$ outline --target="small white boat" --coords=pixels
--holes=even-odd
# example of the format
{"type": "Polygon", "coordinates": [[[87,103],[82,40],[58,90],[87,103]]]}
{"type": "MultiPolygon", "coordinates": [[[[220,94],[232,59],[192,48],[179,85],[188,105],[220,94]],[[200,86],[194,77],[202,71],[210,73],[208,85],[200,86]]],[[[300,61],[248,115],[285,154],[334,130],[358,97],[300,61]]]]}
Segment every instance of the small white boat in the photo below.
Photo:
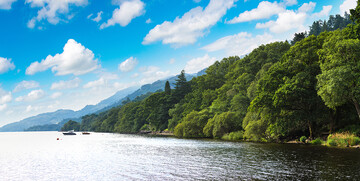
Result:
{"type": "Polygon", "coordinates": [[[75,130],[70,130],[67,132],[63,132],[63,135],[75,135],[77,134],[73,131],[75,130]]]}

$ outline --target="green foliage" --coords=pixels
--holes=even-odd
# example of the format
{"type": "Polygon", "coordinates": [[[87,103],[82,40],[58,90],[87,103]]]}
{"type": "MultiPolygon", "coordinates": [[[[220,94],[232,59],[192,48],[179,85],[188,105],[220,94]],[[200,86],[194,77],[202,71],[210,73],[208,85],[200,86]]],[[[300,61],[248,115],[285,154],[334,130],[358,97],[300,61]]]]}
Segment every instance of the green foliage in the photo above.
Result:
{"type": "Polygon", "coordinates": [[[170,95],[171,93],[171,89],[169,81],[166,81],[165,88],[164,87],[165,93],[166,95],[170,95]]]}
{"type": "Polygon", "coordinates": [[[331,134],[328,136],[327,143],[328,146],[334,146],[345,147],[359,145],[360,143],[360,138],[355,136],[355,135],[348,132],[342,132],[344,133],[339,133],[331,134]]]}
{"type": "Polygon", "coordinates": [[[320,138],[316,138],[316,139],[311,141],[310,143],[314,145],[321,145],[322,144],[322,140],[320,138]]]}
{"type": "MultiPolygon", "coordinates": [[[[295,35],[292,46],[287,42],[276,42],[265,45],[261,45],[243,58],[236,56],[225,58],[208,67],[205,74],[187,81],[184,70],[178,75],[175,85],[175,89],[171,90],[169,82],[166,82],[164,92],[160,91],[141,96],[132,100],[125,100],[123,105],[102,113],[84,116],[82,120],[81,129],[93,131],[101,131],[125,133],[136,133],[142,130],[160,131],[165,130],[174,131],[175,136],[184,138],[205,137],[211,137],[232,140],[244,139],[265,142],[274,140],[293,139],[300,137],[303,142],[308,134],[310,138],[320,136],[322,132],[333,132],[350,125],[357,124],[354,120],[359,119],[360,109],[358,102],[360,98],[360,35],[360,28],[358,24],[351,24],[349,14],[343,16],[330,16],[328,21],[316,21],[311,27],[309,33],[300,33],[295,35]]],[[[351,18],[359,24],[359,5],[351,14],[351,18]]],[[[338,144],[331,137],[330,144],[338,144]]],[[[320,143],[317,138],[313,143],[320,143]]]]}
{"type": "Polygon", "coordinates": [[[317,76],[318,82],[318,93],[328,107],[334,109],[339,106],[341,106],[348,102],[352,102],[360,118],[360,110],[358,101],[360,100],[360,40],[356,39],[346,39],[346,31],[336,31],[326,38],[323,48],[319,52],[320,60],[321,74],[317,76]]]}
{"type": "Polygon", "coordinates": [[[80,130],[80,124],[77,122],[70,120],[66,123],[65,123],[61,129],[61,131],[67,131],[71,130],[78,131],[80,130]]]}
{"type": "Polygon", "coordinates": [[[181,138],[198,138],[205,137],[205,136],[202,131],[208,120],[210,115],[208,111],[206,110],[200,111],[202,112],[193,111],[184,118],[182,122],[175,127],[174,131],[174,135],[181,138]]]}
{"type": "Polygon", "coordinates": [[[241,120],[239,120],[238,116],[233,112],[225,112],[220,114],[216,114],[214,117],[210,119],[206,125],[203,130],[204,134],[208,137],[221,138],[224,134],[232,132],[241,129],[241,120]]]}
{"type": "Polygon", "coordinates": [[[234,141],[241,140],[243,139],[244,131],[235,131],[237,132],[232,132],[228,134],[223,135],[221,138],[221,139],[225,140],[234,141]]]}
{"type": "Polygon", "coordinates": [[[301,142],[305,143],[305,142],[307,138],[306,136],[301,136],[299,140],[301,142]]]}

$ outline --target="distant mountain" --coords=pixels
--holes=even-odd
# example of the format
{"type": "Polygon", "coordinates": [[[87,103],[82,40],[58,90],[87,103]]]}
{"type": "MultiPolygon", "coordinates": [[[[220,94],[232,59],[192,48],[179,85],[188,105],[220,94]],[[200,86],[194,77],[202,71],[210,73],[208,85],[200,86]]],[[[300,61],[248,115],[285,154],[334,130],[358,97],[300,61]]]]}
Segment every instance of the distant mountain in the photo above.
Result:
{"type": "Polygon", "coordinates": [[[78,111],[68,110],[58,110],[54,112],[45,113],[41,114],[21,120],[21,121],[8,124],[0,128],[0,132],[23,131],[31,127],[35,126],[53,124],[57,124],[65,119],[74,118],[78,118],[87,114],[89,114],[95,112],[111,105],[117,102],[121,99],[137,89],[139,87],[133,87],[122,90],[121,90],[116,93],[112,96],[102,101],[95,105],[88,105],[86,106],[82,109],[78,111]]]}
{"type": "Polygon", "coordinates": [[[4,126],[0,128],[1,133],[2,132],[17,131],[22,131],[28,128],[36,125],[49,124],[55,124],[61,121],[66,118],[72,117],[75,113],[75,111],[71,110],[57,110],[57,111],[49,113],[45,113],[35,116],[27,118],[18,122],[11,123],[4,126]]]}
{"type": "MultiPolygon", "coordinates": [[[[87,105],[82,109],[78,111],[68,110],[60,110],[53,112],[45,113],[41,114],[21,120],[21,121],[8,124],[0,128],[0,132],[22,131],[27,130],[31,131],[40,130],[44,131],[48,128],[56,128],[55,124],[61,126],[70,119],[76,121],[81,121],[81,117],[88,114],[97,113],[105,111],[117,106],[121,105],[122,101],[126,100],[128,98],[132,100],[138,96],[140,96],[149,92],[155,92],[159,90],[163,90],[166,81],[169,81],[172,88],[174,88],[177,77],[178,76],[174,76],[163,80],[158,80],[151,84],[147,84],[142,86],[138,89],[138,87],[133,87],[122,90],[119,91],[112,96],[102,101],[95,105],[87,105]]],[[[195,74],[186,74],[187,81],[190,80],[194,77],[199,76],[205,74],[205,69],[195,74]]]]}

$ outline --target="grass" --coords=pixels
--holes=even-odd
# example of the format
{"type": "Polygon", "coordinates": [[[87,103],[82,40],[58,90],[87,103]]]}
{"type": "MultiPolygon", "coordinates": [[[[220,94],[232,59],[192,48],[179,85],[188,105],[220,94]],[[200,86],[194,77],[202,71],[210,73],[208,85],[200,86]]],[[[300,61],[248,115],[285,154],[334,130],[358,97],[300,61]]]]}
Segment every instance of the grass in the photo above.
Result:
{"type": "Polygon", "coordinates": [[[356,135],[348,132],[342,132],[344,133],[339,133],[331,134],[328,136],[327,143],[328,146],[333,146],[346,147],[358,145],[360,144],[360,138],[355,136],[356,135]]]}

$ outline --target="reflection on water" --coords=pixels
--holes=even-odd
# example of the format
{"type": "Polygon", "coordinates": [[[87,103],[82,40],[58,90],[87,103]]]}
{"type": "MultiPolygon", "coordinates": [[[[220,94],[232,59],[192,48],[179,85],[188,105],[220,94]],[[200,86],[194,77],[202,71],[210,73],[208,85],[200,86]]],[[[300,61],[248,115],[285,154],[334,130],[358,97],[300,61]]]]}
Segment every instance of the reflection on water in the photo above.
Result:
{"type": "Polygon", "coordinates": [[[24,132],[20,133],[0,133],[0,180],[68,180],[72,179],[81,180],[225,180],[355,180],[360,178],[360,150],[350,149],[344,149],[299,145],[244,143],[238,143],[207,140],[192,140],[131,135],[93,133],[88,135],[65,136],[57,132],[24,132]]]}

